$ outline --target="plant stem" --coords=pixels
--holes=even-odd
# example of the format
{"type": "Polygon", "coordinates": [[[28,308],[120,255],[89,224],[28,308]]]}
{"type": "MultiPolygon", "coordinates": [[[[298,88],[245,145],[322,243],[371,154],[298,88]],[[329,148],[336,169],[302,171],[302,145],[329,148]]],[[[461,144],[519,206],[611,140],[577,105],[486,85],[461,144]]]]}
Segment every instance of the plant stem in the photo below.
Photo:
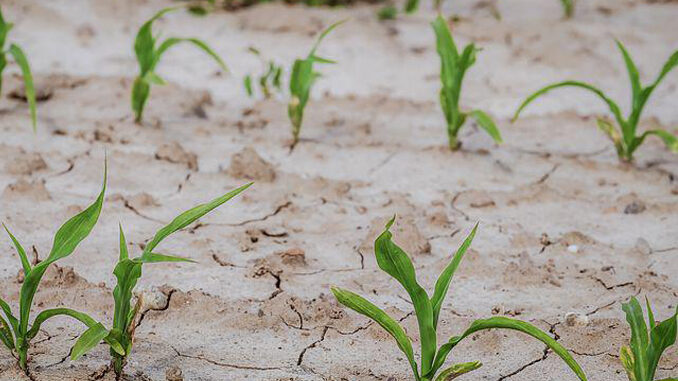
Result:
{"type": "Polygon", "coordinates": [[[458,150],[461,146],[461,144],[458,139],[456,135],[449,131],[448,130],[449,146],[450,150],[454,151],[458,150]]]}
{"type": "Polygon", "coordinates": [[[113,355],[112,364],[114,371],[116,375],[116,379],[120,377],[122,374],[125,363],[125,358],[121,356],[117,355],[113,355]]]}
{"type": "Polygon", "coordinates": [[[16,351],[18,351],[19,359],[19,365],[22,370],[27,374],[28,374],[27,361],[27,348],[20,348],[16,351]]]}

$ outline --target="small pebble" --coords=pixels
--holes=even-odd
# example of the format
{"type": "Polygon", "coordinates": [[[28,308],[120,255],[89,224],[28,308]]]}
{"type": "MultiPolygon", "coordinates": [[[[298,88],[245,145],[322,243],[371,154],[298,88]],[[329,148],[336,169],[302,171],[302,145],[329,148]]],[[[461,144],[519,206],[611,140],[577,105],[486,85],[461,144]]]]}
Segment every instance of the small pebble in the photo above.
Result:
{"type": "Polygon", "coordinates": [[[567,251],[573,253],[577,253],[578,251],[578,246],[574,244],[567,246],[567,251]]]}
{"type": "Polygon", "coordinates": [[[571,327],[576,326],[587,326],[589,323],[589,319],[586,315],[573,312],[570,312],[566,314],[565,319],[565,323],[566,325],[571,327]]]}

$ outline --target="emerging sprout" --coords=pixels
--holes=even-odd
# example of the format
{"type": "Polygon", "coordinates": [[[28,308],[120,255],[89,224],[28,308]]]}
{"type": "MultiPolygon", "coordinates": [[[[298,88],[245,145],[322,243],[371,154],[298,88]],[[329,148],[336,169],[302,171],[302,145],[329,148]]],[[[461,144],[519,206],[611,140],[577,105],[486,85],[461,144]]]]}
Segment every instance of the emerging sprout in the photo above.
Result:
{"type": "Polygon", "coordinates": [[[335,28],[347,20],[343,20],[333,24],[323,31],[318,38],[308,55],[305,59],[296,59],[293,65],[290,80],[290,89],[291,97],[288,106],[288,115],[292,125],[293,142],[291,148],[292,150],[299,141],[299,136],[304,114],[304,110],[308,101],[312,87],[315,81],[320,75],[313,67],[314,63],[333,64],[337,62],[316,55],[316,51],[324,38],[335,28]]]}
{"type": "Polygon", "coordinates": [[[541,341],[563,359],[566,363],[582,381],[586,381],[586,377],[581,368],[565,348],[544,332],[526,322],[504,317],[475,320],[461,335],[452,337],[447,343],[437,347],[437,328],[440,312],[452,278],[472,240],[477,229],[476,225],[437,280],[432,298],[417,282],[414,266],[406,253],[391,240],[392,235],[389,230],[394,222],[395,217],[388,222],[384,231],[375,241],[375,253],[378,266],[402,285],[412,302],[418,323],[421,347],[421,368],[418,367],[410,339],[400,325],[382,310],[359,295],[337,287],[332,287],[332,292],[341,304],[375,321],[395,339],[398,346],[408,359],[416,381],[446,381],[481,367],[481,362],[470,362],[453,365],[443,369],[449,353],[459,342],[478,331],[496,328],[514,330],[525,333],[541,341]]]}
{"type": "MultiPolygon", "coordinates": [[[[133,291],[142,274],[142,265],[149,263],[172,262],[194,262],[186,258],[161,254],[154,251],[158,244],[170,235],[186,227],[195,221],[234,197],[249,187],[250,183],[229,192],[207,203],[195,207],[177,216],[173,221],[156,232],[152,240],[145,246],[141,255],[135,258],[129,257],[126,241],[121,225],[119,236],[120,243],[119,254],[119,259],[113,273],[117,280],[117,284],[113,291],[114,307],[113,327],[107,335],[114,340],[105,341],[109,344],[112,358],[112,367],[118,377],[122,374],[126,361],[132,350],[137,319],[140,313],[141,300],[137,301],[136,306],[132,304],[133,291]],[[111,345],[111,341],[117,345],[111,345]]],[[[81,336],[72,349],[71,358],[75,360],[96,346],[106,336],[91,334],[87,331],[81,336]]],[[[98,322],[98,326],[104,326],[98,322]]]]}
{"type": "MultiPolygon", "coordinates": [[[[655,374],[661,357],[664,351],[675,343],[677,335],[678,307],[675,314],[668,319],[657,324],[654,319],[654,315],[649,302],[646,298],[648,325],[646,325],[640,304],[636,298],[632,297],[628,303],[621,305],[626,315],[626,319],[631,329],[631,336],[630,345],[621,347],[620,359],[630,381],[654,381],[655,374]]],[[[674,381],[678,378],[669,378],[661,381],[674,381]]]]}
{"type": "Polygon", "coordinates": [[[28,103],[29,107],[33,130],[35,132],[37,128],[36,105],[36,99],[34,85],[30,67],[26,56],[21,48],[14,43],[10,44],[9,48],[5,49],[6,40],[9,32],[12,28],[14,24],[6,22],[0,8],[0,92],[2,88],[2,74],[8,62],[7,55],[10,54],[22,72],[24,83],[26,99],[28,103]]]}
{"type": "Polygon", "coordinates": [[[566,18],[570,18],[574,15],[575,0],[561,0],[564,12],[566,18]]]}
{"type": "Polygon", "coordinates": [[[646,137],[653,135],[658,136],[671,151],[678,153],[678,138],[669,132],[661,129],[648,130],[638,136],[636,133],[642,112],[649,98],[654,90],[669,72],[678,65],[678,51],[674,52],[666,62],[654,82],[647,86],[643,87],[640,81],[637,67],[622,43],[617,40],[617,44],[625,62],[632,88],[631,111],[628,117],[624,118],[618,105],[610,98],[597,88],[587,83],[576,81],[564,81],[547,86],[530,95],[520,106],[513,117],[513,122],[517,119],[525,107],[537,98],[556,88],[565,87],[578,87],[590,91],[604,101],[614,116],[616,124],[608,119],[599,118],[597,122],[599,127],[613,142],[620,160],[628,162],[632,161],[634,152],[644,141],[646,137]]]}
{"type": "Polygon", "coordinates": [[[160,11],[142,25],[137,34],[135,40],[134,48],[139,67],[139,74],[135,79],[132,90],[131,99],[131,104],[135,117],[137,123],[141,122],[144,108],[149,97],[152,84],[163,85],[167,82],[155,73],[155,69],[163,54],[170,48],[178,43],[187,42],[191,43],[206,53],[214,59],[223,70],[227,70],[226,66],[222,59],[204,42],[195,38],[183,38],[171,37],[166,39],[156,47],[157,40],[152,33],[152,23],[167,13],[180,9],[178,6],[174,8],[166,8],[160,11]]]}
{"type": "Polygon", "coordinates": [[[458,132],[464,124],[468,116],[474,118],[479,126],[483,129],[498,143],[502,142],[500,132],[489,115],[479,109],[468,112],[462,112],[459,107],[463,79],[467,69],[475,63],[475,54],[477,50],[474,44],[467,45],[460,55],[445,20],[439,15],[432,24],[436,37],[437,50],[441,60],[441,66],[440,77],[442,86],[440,92],[440,101],[447,123],[449,146],[451,150],[457,150],[461,145],[458,139],[458,132]]]}
{"type": "MultiPolygon", "coordinates": [[[[282,92],[282,83],[281,79],[282,75],[282,67],[271,60],[265,60],[262,56],[260,51],[253,47],[249,47],[248,51],[258,57],[261,61],[264,67],[264,71],[259,76],[257,81],[265,98],[267,99],[271,97],[273,91],[282,92]]],[[[244,79],[244,86],[249,97],[254,96],[254,91],[252,79],[254,78],[249,73],[244,79]]]]}
{"type": "Polygon", "coordinates": [[[59,260],[71,255],[81,241],[87,237],[95,225],[101,212],[106,186],[106,172],[105,170],[103,187],[96,201],[83,211],[70,219],[61,226],[55,235],[50,253],[45,260],[35,265],[31,266],[24,249],[5,225],[5,228],[19,255],[25,276],[20,292],[19,301],[19,316],[17,320],[8,304],[0,298],[0,307],[3,313],[0,317],[0,341],[17,357],[20,368],[27,373],[28,352],[31,342],[39,332],[42,324],[49,318],[60,315],[65,315],[77,319],[89,327],[87,336],[97,335],[98,341],[105,340],[114,348],[122,350],[118,342],[108,337],[108,331],[93,319],[85,314],[66,308],[54,308],[41,311],[29,327],[30,314],[34,297],[43,276],[49,266],[59,260]]]}

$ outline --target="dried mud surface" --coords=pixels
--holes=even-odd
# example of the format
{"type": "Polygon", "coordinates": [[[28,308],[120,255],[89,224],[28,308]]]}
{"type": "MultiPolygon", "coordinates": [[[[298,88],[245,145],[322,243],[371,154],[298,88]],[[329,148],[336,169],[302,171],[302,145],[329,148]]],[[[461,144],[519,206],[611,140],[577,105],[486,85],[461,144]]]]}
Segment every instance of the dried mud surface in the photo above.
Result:
{"type": "MultiPolygon", "coordinates": [[[[137,328],[137,340],[127,371],[132,380],[201,380],[410,380],[407,362],[386,334],[367,320],[338,306],[328,291],[331,284],[346,287],[366,295],[400,320],[416,342],[416,321],[400,287],[377,269],[371,246],[373,238],[392,214],[399,214],[395,237],[411,254],[421,281],[428,289],[474,223],[480,221],[480,231],[456,276],[442,313],[440,341],[463,330],[473,319],[502,314],[525,319],[549,331],[573,352],[592,380],[624,380],[617,353],[630,336],[619,303],[634,295],[651,297],[658,317],[666,317],[678,303],[678,160],[653,139],[640,149],[635,165],[619,165],[611,146],[595,126],[595,116],[606,111],[596,99],[575,90],[556,93],[535,104],[517,124],[509,124],[510,114],[524,96],[539,85],[568,77],[593,81],[626,106],[629,94],[624,67],[612,39],[621,38],[639,62],[642,77],[648,82],[678,43],[675,32],[676,2],[597,0],[581,2],[575,20],[562,21],[558,1],[524,0],[498,3],[504,19],[497,21],[480,1],[455,2],[445,9],[462,17],[454,27],[459,42],[475,41],[484,48],[467,77],[462,105],[488,110],[503,128],[506,143],[498,147],[474,127],[463,131],[464,150],[452,154],[447,150],[442,115],[437,104],[437,62],[428,3],[418,15],[380,24],[370,6],[331,10],[269,4],[234,13],[218,13],[199,20],[179,13],[157,23],[164,35],[193,35],[206,39],[228,61],[232,74],[219,73],[210,61],[189,47],[172,51],[158,70],[172,85],[154,88],[143,126],[132,123],[127,97],[136,68],[130,45],[137,26],[167,1],[3,0],[3,11],[17,24],[11,35],[29,54],[41,95],[38,134],[30,132],[26,103],[5,95],[0,102],[0,216],[29,250],[44,259],[58,225],[93,199],[101,184],[104,151],[109,157],[109,189],[100,223],[76,253],[48,272],[36,298],[36,307],[66,305],[112,321],[112,269],[117,257],[117,223],[122,222],[134,251],[180,211],[253,179],[257,183],[243,195],[162,244],[162,251],[198,259],[195,265],[164,264],[146,267],[139,289],[158,299],[137,328]],[[324,42],[323,54],[341,62],[323,70],[302,131],[303,140],[291,155],[284,99],[258,101],[246,98],[240,80],[258,61],[244,52],[250,44],[285,64],[305,53],[320,28],[347,16],[352,20],[324,42]]],[[[481,360],[486,366],[465,377],[470,380],[576,380],[560,360],[538,343],[516,333],[493,331],[477,335],[451,353],[455,362],[481,360]]],[[[76,363],[68,360],[68,350],[83,327],[65,318],[48,321],[32,352],[31,380],[112,380],[103,345],[76,363]]],[[[644,116],[644,126],[678,127],[676,108],[678,77],[672,74],[658,90],[644,116]]],[[[17,304],[20,263],[8,239],[1,240],[0,283],[3,298],[17,304]]],[[[0,351],[0,380],[24,380],[9,353],[0,351]]],[[[675,376],[678,356],[675,346],[662,361],[660,375],[675,376]]],[[[20,80],[9,75],[4,84],[5,94],[20,93],[20,80]]]]}

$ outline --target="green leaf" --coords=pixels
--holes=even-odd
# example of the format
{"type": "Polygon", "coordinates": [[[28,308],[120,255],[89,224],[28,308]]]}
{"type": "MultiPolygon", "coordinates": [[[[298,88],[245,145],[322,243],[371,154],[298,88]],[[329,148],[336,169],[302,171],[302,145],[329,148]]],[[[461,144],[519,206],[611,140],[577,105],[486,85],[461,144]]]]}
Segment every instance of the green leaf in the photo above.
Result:
{"type": "Polygon", "coordinates": [[[675,51],[669,58],[665,63],[661,70],[656,79],[650,87],[654,88],[662,81],[664,77],[678,65],[678,51],[675,51]]]}
{"type": "Polygon", "coordinates": [[[408,255],[391,240],[392,235],[389,230],[395,220],[395,215],[387,224],[383,233],[375,240],[375,255],[379,267],[398,281],[407,292],[414,306],[415,313],[418,321],[421,345],[422,366],[421,371],[422,375],[427,374],[431,368],[436,350],[436,333],[434,327],[434,316],[431,301],[426,292],[417,282],[414,267],[408,255]]]}
{"type": "Polygon", "coordinates": [[[410,339],[400,325],[391,317],[379,308],[367,300],[356,294],[346,290],[336,287],[330,289],[337,299],[339,303],[371,319],[376,322],[396,340],[398,346],[408,359],[416,379],[419,380],[419,375],[416,362],[414,358],[412,345],[410,339]]]}
{"type": "Polygon", "coordinates": [[[636,298],[632,297],[628,303],[623,303],[622,308],[626,315],[626,319],[631,329],[631,338],[630,347],[633,355],[635,367],[634,372],[637,381],[644,381],[648,371],[648,360],[646,350],[649,341],[647,329],[644,318],[642,309],[636,298]]]}
{"type": "Polygon", "coordinates": [[[246,91],[248,96],[252,97],[253,96],[252,79],[250,75],[246,75],[243,81],[244,85],[246,91]]]}
{"type": "Polygon", "coordinates": [[[9,53],[13,56],[15,61],[19,66],[22,72],[22,75],[24,82],[26,98],[29,105],[30,112],[34,133],[37,129],[36,100],[35,91],[30,66],[24,53],[20,47],[14,44],[10,44],[9,53]]]}
{"type": "Polygon", "coordinates": [[[138,261],[142,263],[150,263],[173,262],[183,262],[196,263],[196,261],[191,259],[177,256],[166,255],[155,253],[149,253],[144,257],[143,255],[138,261]]]}
{"type": "Polygon", "coordinates": [[[145,22],[140,28],[136,36],[134,46],[135,53],[139,64],[141,77],[148,71],[152,70],[155,63],[157,61],[155,57],[155,39],[152,33],[152,26],[155,21],[168,13],[180,9],[180,7],[168,7],[170,8],[165,8],[156,13],[153,17],[145,22]]]}
{"type": "Polygon", "coordinates": [[[418,8],[419,4],[419,0],[407,0],[404,8],[405,12],[409,14],[414,13],[418,8]]]}
{"type": "Polygon", "coordinates": [[[632,102],[635,103],[639,98],[642,87],[640,82],[639,73],[637,68],[633,60],[623,44],[618,40],[616,40],[617,47],[621,51],[627,70],[631,84],[632,90],[632,102]]]}
{"type": "Polygon", "coordinates": [[[144,75],[143,80],[149,84],[164,85],[167,83],[164,79],[159,76],[154,72],[153,71],[149,71],[144,75]]]}
{"type": "Polygon", "coordinates": [[[58,260],[68,256],[73,252],[80,242],[86,238],[94,227],[100,214],[102,207],[106,188],[107,172],[107,167],[105,163],[104,170],[104,178],[101,192],[96,200],[90,206],[80,213],[70,219],[61,226],[55,235],[51,250],[49,256],[42,262],[36,265],[32,270],[25,278],[20,293],[20,332],[27,332],[29,315],[34,295],[47,267],[58,260]]]}
{"type": "Polygon", "coordinates": [[[647,351],[647,359],[648,363],[647,370],[647,380],[653,380],[660,358],[665,350],[676,342],[677,332],[678,306],[674,315],[668,319],[655,326],[651,331],[647,351]]]}
{"type": "Polygon", "coordinates": [[[631,350],[628,346],[622,346],[620,350],[620,360],[625,371],[630,381],[637,381],[635,375],[635,370],[634,359],[633,354],[631,350]]]}
{"type": "Polygon", "coordinates": [[[573,16],[574,12],[574,0],[561,0],[561,4],[562,4],[565,15],[566,18],[570,18],[573,16]]]}
{"type": "Polygon", "coordinates": [[[450,381],[464,374],[468,373],[481,367],[482,363],[475,361],[473,362],[469,362],[456,364],[444,370],[436,377],[436,381],[450,381]]]}
{"type": "Polygon", "coordinates": [[[4,318],[0,314],[0,341],[12,352],[15,348],[14,339],[10,327],[4,318]]]}
{"type": "Polygon", "coordinates": [[[544,87],[531,95],[521,104],[514,115],[512,122],[518,119],[519,115],[526,107],[528,105],[537,98],[545,94],[554,89],[562,87],[576,87],[585,89],[595,94],[599,97],[606,103],[620,125],[624,125],[624,120],[617,104],[605,95],[602,91],[591,85],[582,82],[574,81],[564,81],[544,87]]]}
{"type": "Polygon", "coordinates": [[[650,329],[651,330],[655,328],[656,324],[653,311],[648,298],[646,296],[645,298],[647,311],[648,317],[648,325],[650,329]]]}
{"type": "Polygon", "coordinates": [[[433,318],[434,328],[436,328],[439,318],[439,314],[453,276],[462,260],[464,255],[470,246],[475,236],[478,227],[477,223],[456,252],[452,260],[443,271],[436,282],[434,294],[431,299],[431,303],[433,311],[433,318]]]}
{"type": "Polygon", "coordinates": [[[637,138],[636,143],[634,147],[641,145],[645,138],[651,135],[659,137],[664,143],[668,149],[675,153],[678,153],[678,137],[675,136],[667,131],[659,129],[655,129],[653,130],[649,130],[644,132],[641,136],[637,138]]]}
{"type": "Polygon", "coordinates": [[[196,38],[179,38],[173,37],[165,40],[159,47],[155,55],[155,59],[154,66],[158,62],[167,49],[175,45],[183,42],[187,42],[192,44],[200,49],[213,58],[224,71],[229,71],[226,65],[219,55],[214,51],[204,42],[196,38]]]}
{"type": "Polygon", "coordinates": [[[20,257],[20,258],[24,272],[24,275],[28,275],[31,270],[31,266],[24,249],[15,237],[9,230],[4,223],[2,225],[5,229],[13,243],[20,257]]]}
{"type": "Polygon", "coordinates": [[[26,336],[29,340],[35,337],[38,333],[43,323],[47,320],[56,316],[69,316],[83,323],[88,327],[92,327],[98,323],[88,315],[84,313],[67,308],[54,308],[42,311],[35,319],[31,328],[27,333],[26,336]]]}
{"type": "Polygon", "coordinates": [[[492,119],[484,112],[480,110],[474,110],[468,113],[468,115],[475,119],[479,126],[485,130],[493,139],[497,143],[502,143],[502,139],[499,130],[492,119]]]}
{"type": "Polygon", "coordinates": [[[144,109],[150,94],[150,84],[141,77],[137,77],[133,84],[131,98],[131,106],[134,112],[135,116],[135,121],[140,122],[142,118],[144,109]]]}
{"type": "Polygon", "coordinates": [[[12,313],[11,309],[7,303],[1,298],[0,299],[0,307],[5,315],[5,316],[11,325],[11,327],[15,334],[19,334],[19,323],[18,321],[12,313]]]}
{"type": "Polygon", "coordinates": [[[88,352],[102,341],[109,334],[107,329],[100,323],[96,323],[84,332],[79,338],[73,347],[71,351],[71,360],[75,361],[83,355],[88,352]]]}
{"type": "Polygon", "coordinates": [[[119,224],[119,261],[122,261],[129,258],[129,255],[126,240],[123,229],[121,224],[119,224]]]}
{"type": "Polygon", "coordinates": [[[344,23],[348,21],[348,19],[344,19],[346,20],[341,20],[332,24],[321,33],[317,39],[310,52],[308,56],[308,58],[315,56],[315,53],[323,39],[337,27],[344,23]]]}
{"type": "Polygon", "coordinates": [[[202,204],[182,213],[178,216],[170,223],[158,231],[152,240],[146,246],[142,255],[142,260],[151,255],[152,252],[161,241],[173,233],[186,227],[203,216],[242,192],[253,184],[249,183],[225,194],[207,203],[202,204]]]}
{"type": "Polygon", "coordinates": [[[546,333],[529,323],[522,321],[499,316],[486,319],[475,320],[471,325],[462,335],[451,338],[448,343],[442,345],[435,360],[434,369],[439,369],[444,362],[451,349],[455,347],[461,340],[479,331],[493,328],[515,330],[529,335],[544,343],[566,363],[578,377],[581,381],[587,381],[586,377],[583,371],[579,365],[564,347],[546,333]]]}

